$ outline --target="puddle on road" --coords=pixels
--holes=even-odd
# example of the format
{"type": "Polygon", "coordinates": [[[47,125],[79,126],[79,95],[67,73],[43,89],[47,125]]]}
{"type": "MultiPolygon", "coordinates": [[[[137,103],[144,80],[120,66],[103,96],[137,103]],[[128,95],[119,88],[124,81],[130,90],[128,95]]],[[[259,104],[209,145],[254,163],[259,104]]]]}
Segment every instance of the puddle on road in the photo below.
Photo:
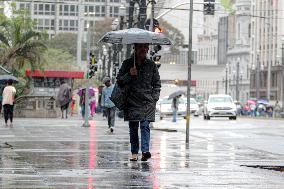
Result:
{"type": "Polygon", "coordinates": [[[243,167],[257,168],[262,169],[271,170],[275,171],[284,172],[284,166],[276,166],[262,165],[240,165],[243,167]]]}

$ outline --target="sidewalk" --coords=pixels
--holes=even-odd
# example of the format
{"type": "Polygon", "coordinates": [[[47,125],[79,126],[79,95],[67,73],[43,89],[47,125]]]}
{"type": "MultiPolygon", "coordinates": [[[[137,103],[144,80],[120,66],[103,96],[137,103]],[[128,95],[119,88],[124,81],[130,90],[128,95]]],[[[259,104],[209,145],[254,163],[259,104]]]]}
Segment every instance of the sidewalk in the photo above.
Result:
{"type": "Polygon", "coordinates": [[[12,148],[0,148],[0,188],[99,188],[152,188],[156,189],[163,188],[192,188],[196,189],[231,188],[239,189],[244,188],[262,188],[277,189],[284,188],[283,173],[240,166],[248,164],[283,161],[280,157],[270,154],[254,155],[259,152],[248,149],[243,149],[219,142],[213,138],[204,139],[191,136],[189,147],[185,143],[185,134],[181,132],[166,132],[152,129],[151,150],[153,157],[149,162],[130,162],[128,127],[121,119],[117,121],[114,135],[107,132],[107,124],[99,115],[95,121],[90,121],[92,126],[88,128],[81,127],[83,121],[77,117],[69,120],[59,119],[15,119],[14,128],[0,127],[0,141],[9,143],[12,148]]]}

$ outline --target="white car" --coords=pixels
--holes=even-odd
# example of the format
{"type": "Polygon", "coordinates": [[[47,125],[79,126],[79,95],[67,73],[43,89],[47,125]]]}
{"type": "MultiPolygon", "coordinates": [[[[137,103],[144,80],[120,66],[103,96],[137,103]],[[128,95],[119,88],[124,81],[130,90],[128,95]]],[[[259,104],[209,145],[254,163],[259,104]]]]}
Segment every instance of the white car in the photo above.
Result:
{"type": "Polygon", "coordinates": [[[237,113],[236,106],[231,96],[227,95],[210,95],[206,104],[205,102],[204,113],[204,119],[206,120],[210,120],[211,117],[227,117],[231,120],[236,120],[237,118],[237,113]]]}
{"type": "MultiPolygon", "coordinates": [[[[168,99],[168,97],[164,97],[166,98],[161,99],[157,102],[156,107],[157,111],[159,111],[160,115],[160,119],[164,119],[163,118],[168,116],[172,116],[173,112],[172,107],[172,99],[168,99]]],[[[187,99],[185,98],[180,98],[179,101],[179,103],[177,115],[179,116],[186,117],[187,99]]],[[[191,107],[190,106],[191,113],[194,113],[194,116],[198,116],[199,111],[199,107],[195,99],[192,98],[190,99],[191,107]]]]}

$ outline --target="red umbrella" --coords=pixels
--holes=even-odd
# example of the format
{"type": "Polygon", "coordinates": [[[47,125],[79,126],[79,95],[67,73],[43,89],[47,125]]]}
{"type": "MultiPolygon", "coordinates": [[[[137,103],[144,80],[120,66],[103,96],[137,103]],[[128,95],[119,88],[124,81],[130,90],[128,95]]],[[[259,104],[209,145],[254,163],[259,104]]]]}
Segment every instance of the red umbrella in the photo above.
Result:
{"type": "Polygon", "coordinates": [[[252,104],[255,105],[256,103],[256,102],[252,100],[248,100],[247,102],[248,104],[252,104]]]}

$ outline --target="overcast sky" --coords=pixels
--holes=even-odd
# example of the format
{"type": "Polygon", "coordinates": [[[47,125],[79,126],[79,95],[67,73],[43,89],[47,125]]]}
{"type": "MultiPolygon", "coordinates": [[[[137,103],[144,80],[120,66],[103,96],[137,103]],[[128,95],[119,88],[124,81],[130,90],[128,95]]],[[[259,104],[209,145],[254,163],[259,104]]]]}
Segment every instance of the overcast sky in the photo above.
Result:
{"type": "MultiPolygon", "coordinates": [[[[184,35],[185,39],[185,44],[188,44],[188,40],[189,22],[189,10],[188,11],[180,10],[174,10],[166,14],[163,18],[166,20],[181,31],[184,35]]],[[[198,34],[202,34],[203,20],[203,13],[201,12],[194,12],[193,33],[193,44],[194,48],[196,48],[197,40],[197,36],[198,34]]],[[[174,6],[175,5],[183,3],[187,3],[190,1],[188,0],[174,0],[176,1],[169,0],[165,0],[165,5],[163,6],[169,8],[174,6]]],[[[199,4],[194,4],[194,9],[202,10],[203,6],[199,4]]],[[[178,8],[182,8],[189,9],[190,4],[188,4],[186,5],[181,6],[178,8]]],[[[200,4],[200,0],[194,0],[194,2],[199,2],[200,4]]],[[[163,9],[162,8],[161,13],[167,10],[163,9]]]]}

